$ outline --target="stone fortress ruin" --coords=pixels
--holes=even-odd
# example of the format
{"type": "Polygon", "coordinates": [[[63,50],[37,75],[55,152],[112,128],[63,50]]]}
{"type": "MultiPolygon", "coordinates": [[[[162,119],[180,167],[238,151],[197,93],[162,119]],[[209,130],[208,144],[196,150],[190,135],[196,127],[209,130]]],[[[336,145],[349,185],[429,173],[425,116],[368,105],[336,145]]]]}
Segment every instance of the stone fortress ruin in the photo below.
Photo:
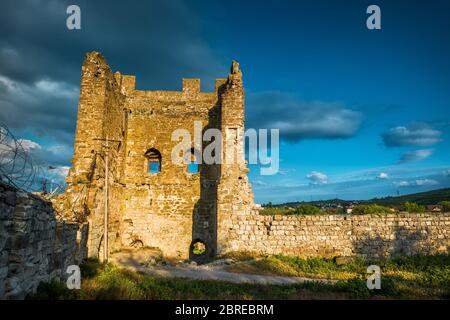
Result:
{"type": "Polygon", "coordinates": [[[244,92],[241,72],[238,63],[233,62],[228,79],[217,79],[215,92],[201,92],[199,79],[183,79],[182,91],[136,91],[135,77],[112,72],[102,55],[97,52],[87,53],[83,64],[73,160],[67,178],[67,190],[51,201],[0,182],[0,299],[23,299],[29,292],[35,292],[39,283],[67,277],[67,266],[78,265],[88,256],[103,258],[114,252],[135,247],[157,248],[164,257],[205,262],[217,255],[235,251],[251,252],[264,255],[281,254],[305,257],[324,257],[357,256],[375,258],[423,254],[449,253],[450,243],[450,212],[412,213],[405,212],[376,215],[331,214],[327,215],[261,215],[253,200],[253,194],[247,176],[248,169],[244,158],[244,92]],[[172,151],[178,142],[171,137],[176,129],[188,130],[192,137],[201,121],[201,132],[213,128],[221,132],[222,145],[217,163],[209,164],[198,161],[208,141],[186,147],[189,162],[182,164],[172,161],[172,151]]]}
{"type": "MultiPolygon", "coordinates": [[[[450,240],[450,213],[395,213],[383,215],[362,215],[268,216],[259,214],[247,176],[248,168],[243,158],[244,148],[244,91],[241,71],[237,62],[233,62],[228,79],[216,79],[215,92],[201,92],[199,79],[183,79],[182,91],[144,91],[135,89],[135,76],[113,73],[101,54],[96,51],[87,54],[83,64],[73,162],[67,178],[67,189],[54,202],[57,211],[71,221],[87,224],[89,228],[87,246],[89,256],[103,256],[106,249],[108,253],[130,247],[150,247],[160,249],[164,256],[179,259],[208,260],[216,255],[234,251],[255,252],[261,254],[288,254],[306,257],[332,257],[357,255],[376,258],[397,255],[430,254],[448,252],[450,240]],[[203,131],[212,128],[220,130],[224,143],[220,153],[220,164],[198,164],[198,171],[191,172],[188,164],[172,163],[171,154],[177,142],[172,140],[172,132],[177,129],[187,129],[193,137],[195,121],[201,121],[203,131]],[[194,255],[194,244],[205,246],[205,253],[194,255]],[[236,161],[223,161],[231,154],[236,156],[236,161]],[[107,243],[103,240],[107,224],[107,243]]],[[[208,143],[203,142],[201,146],[190,146],[189,150],[190,160],[196,161],[208,143]]]]}
{"type": "MultiPolygon", "coordinates": [[[[167,257],[192,258],[193,245],[198,242],[206,247],[205,258],[227,250],[229,230],[232,216],[249,215],[254,209],[253,195],[247,176],[247,167],[243,160],[225,164],[198,164],[198,172],[189,172],[187,165],[172,163],[171,153],[177,142],[171,140],[172,132],[177,129],[187,129],[194,136],[194,121],[201,121],[204,130],[211,128],[220,129],[223,141],[234,141],[222,149],[220,157],[225,158],[228,152],[238,157],[243,155],[244,103],[244,92],[241,73],[238,63],[234,61],[228,79],[216,79],[215,92],[200,92],[200,79],[183,79],[181,91],[145,91],[135,89],[136,76],[113,73],[102,55],[96,51],[87,54],[83,64],[73,160],[67,179],[68,187],[58,208],[66,215],[79,220],[87,219],[89,223],[88,251],[90,255],[102,255],[105,214],[105,201],[109,202],[108,207],[108,251],[113,251],[123,247],[144,246],[160,248],[167,257]],[[106,157],[108,161],[108,200],[105,196],[105,177],[106,157]]],[[[200,156],[201,150],[193,146],[190,150],[193,162],[200,156]]]]}

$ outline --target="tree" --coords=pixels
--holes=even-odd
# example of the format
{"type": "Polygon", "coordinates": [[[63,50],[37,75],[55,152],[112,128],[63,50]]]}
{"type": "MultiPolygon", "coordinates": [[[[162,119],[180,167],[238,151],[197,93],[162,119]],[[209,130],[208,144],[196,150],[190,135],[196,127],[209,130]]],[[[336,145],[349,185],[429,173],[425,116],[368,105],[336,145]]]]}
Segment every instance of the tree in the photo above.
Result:
{"type": "Polygon", "coordinates": [[[442,207],[442,211],[445,212],[450,212],[450,201],[443,201],[439,203],[442,207]]]}
{"type": "Polygon", "coordinates": [[[426,210],[425,206],[412,202],[405,202],[403,206],[403,209],[408,212],[413,213],[422,213],[426,211],[426,210]]]}
{"type": "Polygon", "coordinates": [[[299,215],[315,215],[320,213],[322,211],[317,207],[312,205],[306,204],[302,204],[304,205],[300,205],[294,209],[294,214],[299,215]]]}
{"type": "Polygon", "coordinates": [[[352,213],[355,214],[375,214],[388,213],[392,210],[389,208],[384,206],[373,204],[369,204],[371,205],[357,205],[353,208],[352,213]]]}

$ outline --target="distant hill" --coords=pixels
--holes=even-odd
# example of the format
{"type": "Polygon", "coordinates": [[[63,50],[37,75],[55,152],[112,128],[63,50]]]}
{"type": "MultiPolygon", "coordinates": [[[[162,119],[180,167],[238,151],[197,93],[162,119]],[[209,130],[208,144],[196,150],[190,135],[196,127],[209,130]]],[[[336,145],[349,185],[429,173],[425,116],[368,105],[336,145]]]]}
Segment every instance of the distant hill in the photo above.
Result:
{"type": "Polygon", "coordinates": [[[445,189],[441,189],[418,193],[410,194],[399,196],[393,197],[391,196],[383,198],[376,198],[368,200],[349,200],[335,199],[314,201],[306,202],[305,201],[299,202],[288,202],[288,203],[273,205],[276,207],[282,206],[295,207],[302,204],[309,204],[321,207],[331,207],[339,205],[343,206],[348,205],[353,203],[376,204],[387,206],[396,207],[402,206],[401,205],[406,202],[414,202],[423,205],[428,205],[437,204],[442,201],[450,201],[450,187],[445,189]]]}
{"type": "Polygon", "coordinates": [[[391,206],[395,207],[400,205],[406,202],[414,202],[422,205],[426,205],[437,204],[442,201],[450,201],[450,188],[445,189],[441,189],[424,192],[405,195],[394,197],[388,197],[377,199],[377,198],[365,201],[363,202],[371,204],[375,203],[380,205],[391,206]]]}

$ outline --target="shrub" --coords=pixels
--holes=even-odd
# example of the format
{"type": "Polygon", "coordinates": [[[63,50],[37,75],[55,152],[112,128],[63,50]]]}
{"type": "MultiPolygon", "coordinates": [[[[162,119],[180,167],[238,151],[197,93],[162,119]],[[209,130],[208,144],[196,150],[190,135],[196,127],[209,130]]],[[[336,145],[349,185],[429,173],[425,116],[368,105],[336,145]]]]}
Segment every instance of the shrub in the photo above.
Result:
{"type": "Polygon", "coordinates": [[[206,251],[206,247],[204,243],[199,241],[198,241],[193,244],[193,254],[197,255],[201,255],[205,253],[206,251]]]}
{"type": "Polygon", "coordinates": [[[426,207],[413,202],[405,202],[403,206],[403,209],[408,212],[415,213],[421,213],[426,211],[426,207]]]}
{"type": "Polygon", "coordinates": [[[41,282],[38,287],[36,293],[28,295],[25,299],[34,300],[67,300],[76,299],[76,295],[74,291],[68,289],[66,283],[54,280],[50,282],[41,282]]]}
{"type": "Polygon", "coordinates": [[[439,203],[442,207],[442,211],[445,212],[450,212],[450,201],[443,201],[439,203]]]}
{"type": "Polygon", "coordinates": [[[292,214],[291,211],[293,211],[285,207],[264,207],[264,209],[259,212],[262,215],[287,215],[292,214]]]}
{"type": "Polygon", "coordinates": [[[306,204],[302,204],[304,205],[300,205],[293,209],[293,214],[300,215],[316,215],[321,213],[321,210],[317,207],[312,205],[306,204]]]}
{"type": "Polygon", "coordinates": [[[321,209],[315,206],[307,204],[303,204],[294,208],[284,207],[286,206],[278,207],[265,207],[262,211],[261,209],[260,214],[265,215],[315,215],[324,213],[321,209]]]}
{"type": "Polygon", "coordinates": [[[357,214],[377,214],[388,213],[392,210],[389,208],[384,206],[373,204],[369,205],[357,205],[353,208],[352,213],[357,214]]]}

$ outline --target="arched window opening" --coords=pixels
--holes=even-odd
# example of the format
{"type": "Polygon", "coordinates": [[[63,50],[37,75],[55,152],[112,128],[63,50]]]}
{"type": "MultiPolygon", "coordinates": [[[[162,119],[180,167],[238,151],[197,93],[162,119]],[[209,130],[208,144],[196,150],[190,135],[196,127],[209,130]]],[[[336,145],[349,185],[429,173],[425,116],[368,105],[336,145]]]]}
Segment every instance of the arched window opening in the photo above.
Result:
{"type": "Polygon", "coordinates": [[[162,160],[161,154],[157,149],[153,148],[150,148],[145,154],[145,156],[148,162],[148,167],[147,169],[149,173],[156,174],[160,172],[161,170],[161,158],[162,160]]]}
{"type": "Polygon", "coordinates": [[[191,174],[198,174],[199,172],[198,153],[196,149],[195,148],[191,148],[190,150],[189,161],[187,167],[188,173],[191,174]]]}

